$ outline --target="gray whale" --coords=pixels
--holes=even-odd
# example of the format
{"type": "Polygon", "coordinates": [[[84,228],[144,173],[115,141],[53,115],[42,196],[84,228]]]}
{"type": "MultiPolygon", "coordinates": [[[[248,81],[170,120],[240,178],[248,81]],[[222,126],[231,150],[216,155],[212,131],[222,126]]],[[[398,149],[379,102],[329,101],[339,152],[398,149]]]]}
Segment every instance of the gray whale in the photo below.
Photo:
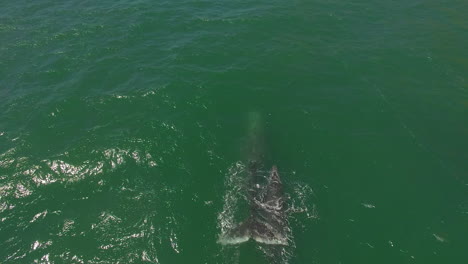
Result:
{"type": "Polygon", "coordinates": [[[218,242],[222,244],[239,244],[251,240],[251,239],[263,244],[276,245],[288,245],[286,205],[285,196],[283,190],[283,185],[277,168],[274,164],[266,177],[262,171],[264,155],[263,151],[264,143],[262,134],[261,119],[258,113],[250,114],[248,152],[248,161],[246,171],[249,178],[247,182],[246,191],[249,207],[249,213],[246,219],[220,236],[218,242]]]}

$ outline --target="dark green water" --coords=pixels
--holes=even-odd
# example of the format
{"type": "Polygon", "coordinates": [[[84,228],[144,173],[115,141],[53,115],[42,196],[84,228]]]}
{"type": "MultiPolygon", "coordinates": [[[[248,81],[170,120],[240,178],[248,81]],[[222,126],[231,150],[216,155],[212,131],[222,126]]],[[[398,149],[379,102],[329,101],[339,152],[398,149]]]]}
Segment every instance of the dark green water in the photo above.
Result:
{"type": "Polygon", "coordinates": [[[468,7],[465,1],[380,1],[268,0],[104,1],[0,0],[0,263],[315,263],[468,263],[468,59],[468,7]],[[278,164],[294,213],[290,213],[291,246],[270,248],[251,242],[235,246],[221,246],[217,241],[223,221],[222,212],[234,187],[228,184],[236,163],[246,163],[242,148],[247,136],[248,116],[252,110],[262,114],[270,164],[278,164]]]}

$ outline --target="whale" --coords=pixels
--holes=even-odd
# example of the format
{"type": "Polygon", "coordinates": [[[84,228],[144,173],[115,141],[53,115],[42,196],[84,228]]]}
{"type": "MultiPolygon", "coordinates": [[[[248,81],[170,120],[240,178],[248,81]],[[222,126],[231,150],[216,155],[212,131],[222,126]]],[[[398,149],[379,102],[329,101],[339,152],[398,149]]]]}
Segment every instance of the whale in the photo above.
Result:
{"type": "Polygon", "coordinates": [[[252,240],[262,244],[275,245],[288,245],[286,203],[286,197],[284,193],[282,181],[278,169],[276,165],[272,165],[265,175],[265,159],[263,129],[260,115],[257,113],[252,113],[249,117],[249,134],[247,144],[247,150],[248,150],[246,166],[246,185],[244,189],[248,203],[248,210],[247,217],[242,221],[220,236],[218,242],[222,244],[238,244],[252,240]]]}

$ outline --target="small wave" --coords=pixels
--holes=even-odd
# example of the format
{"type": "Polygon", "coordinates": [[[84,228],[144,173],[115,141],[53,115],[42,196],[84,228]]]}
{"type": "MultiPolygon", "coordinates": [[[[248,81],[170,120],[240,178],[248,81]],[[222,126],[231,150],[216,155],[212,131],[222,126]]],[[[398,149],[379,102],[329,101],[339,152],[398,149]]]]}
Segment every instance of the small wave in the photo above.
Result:
{"type": "Polygon", "coordinates": [[[33,186],[37,187],[57,182],[65,182],[72,183],[118,169],[127,162],[131,160],[140,166],[154,167],[158,165],[159,161],[155,160],[151,154],[146,151],[128,149],[110,148],[99,151],[92,151],[97,159],[93,160],[86,160],[80,163],[73,163],[65,161],[67,154],[61,154],[65,159],[45,159],[36,164],[32,163],[30,159],[26,157],[14,157],[15,151],[12,149],[0,155],[0,166],[6,169],[17,170],[13,174],[13,179],[20,180],[15,184],[11,181],[0,186],[0,194],[7,196],[13,193],[16,198],[25,197],[31,195],[33,191],[33,186]]]}

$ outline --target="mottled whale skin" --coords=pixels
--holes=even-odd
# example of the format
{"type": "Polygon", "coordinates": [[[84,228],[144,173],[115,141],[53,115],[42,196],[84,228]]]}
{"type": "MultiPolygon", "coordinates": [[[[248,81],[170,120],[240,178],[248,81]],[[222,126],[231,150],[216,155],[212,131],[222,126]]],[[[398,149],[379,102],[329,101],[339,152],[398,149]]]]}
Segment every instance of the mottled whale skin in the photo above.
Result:
{"type": "Polygon", "coordinates": [[[258,242],[266,244],[275,244],[288,245],[284,230],[286,222],[284,194],[283,191],[283,186],[276,166],[272,166],[265,186],[259,190],[258,195],[251,200],[251,213],[249,227],[251,238],[258,242]]]}
{"type": "MultiPolygon", "coordinates": [[[[260,243],[274,245],[288,245],[288,241],[284,230],[286,226],[285,204],[283,190],[283,186],[276,166],[273,166],[270,171],[269,176],[267,177],[265,185],[254,184],[249,190],[250,215],[246,220],[238,225],[219,241],[223,244],[237,244],[245,242],[252,239],[260,243]]],[[[257,174],[257,169],[251,164],[252,168],[249,174],[253,174],[257,174]]],[[[256,175],[250,177],[257,177],[256,175]]]]}

